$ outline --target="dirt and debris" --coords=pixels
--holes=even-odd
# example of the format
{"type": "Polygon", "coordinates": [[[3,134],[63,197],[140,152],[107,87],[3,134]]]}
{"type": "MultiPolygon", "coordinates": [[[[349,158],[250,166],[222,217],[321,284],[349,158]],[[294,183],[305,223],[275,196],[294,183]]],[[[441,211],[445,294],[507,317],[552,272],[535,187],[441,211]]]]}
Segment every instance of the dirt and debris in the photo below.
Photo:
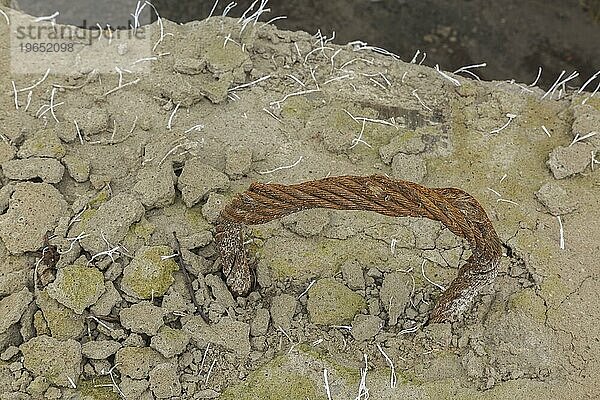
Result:
{"type": "MultiPolygon", "coordinates": [[[[182,26],[163,20],[165,35],[156,46],[156,57],[122,71],[125,82],[138,82],[118,89],[119,74],[75,69],[71,77],[53,73],[32,90],[30,109],[25,110],[26,92],[14,97],[12,86],[25,89],[42,76],[10,74],[7,57],[0,58],[0,185],[0,398],[185,399],[326,399],[324,369],[333,398],[357,398],[363,372],[370,398],[456,398],[511,399],[519,392],[529,397],[594,398],[600,357],[597,347],[599,303],[594,255],[600,253],[597,198],[600,177],[594,155],[600,148],[600,96],[565,89],[554,93],[513,82],[482,82],[446,73],[461,86],[435,70],[355,45],[334,46],[322,35],[279,31],[269,24],[248,23],[240,35],[239,19],[216,17],[182,26]],[[459,187],[476,197],[490,216],[505,247],[496,284],[486,288],[464,319],[452,324],[426,324],[434,303],[470,255],[467,244],[437,223],[412,217],[397,219],[360,211],[311,210],[247,229],[244,234],[254,267],[255,289],[246,297],[235,298],[224,284],[214,240],[214,224],[223,205],[254,181],[292,183],[345,174],[360,175],[385,174],[435,187],[459,187]],[[54,87],[56,122],[49,112],[38,118],[35,110],[47,104],[54,87]],[[189,281],[176,261],[174,231],[190,275],[189,281]],[[57,248],[58,261],[45,270],[43,248],[57,248]]],[[[120,67],[120,58],[102,50],[93,56],[120,67]]],[[[3,7],[12,22],[26,16],[3,7]]],[[[159,24],[151,25],[153,42],[161,39],[159,24]]],[[[8,48],[8,35],[2,35],[0,47],[8,48]]]]}

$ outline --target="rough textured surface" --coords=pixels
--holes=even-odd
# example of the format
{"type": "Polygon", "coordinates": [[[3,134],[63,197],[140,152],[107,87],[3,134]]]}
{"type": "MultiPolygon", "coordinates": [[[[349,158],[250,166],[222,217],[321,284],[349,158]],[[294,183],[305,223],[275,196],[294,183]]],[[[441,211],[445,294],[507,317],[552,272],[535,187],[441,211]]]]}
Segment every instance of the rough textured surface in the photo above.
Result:
{"type": "Polygon", "coordinates": [[[188,207],[191,207],[213,191],[226,189],[229,185],[229,179],[226,175],[210,166],[203,163],[201,159],[195,158],[187,161],[185,165],[182,173],[178,180],[178,187],[182,194],[183,200],[188,207]]]}
{"type": "Polygon", "coordinates": [[[23,365],[36,376],[43,376],[50,382],[55,385],[64,387],[71,386],[69,378],[74,382],[77,382],[81,371],[81,345],[73,340],[61,341],[45,335],[36,337],[32,339],[20,346],[21,351],[24,359],[23,365]]]}
{"type": "MultiPolygon", "coordinates": [[[[4,51],[0,61],[0,164],[32,160],[14,158],[28,155],[59,167],[57,156],[69,171],[55,186],[18,180],[20,172],[0,179],[0,302],[26,287],[35,297],[0,337],[0,398],[118,398],[109,370],[128,400],[151,399],[181,385],[179,398],[268,399],[326,399],[322,372],[327,369],[333,399],[356,399],[366,355],[369,398],[447,399],[595,398],[600,358],[596,343],[600,333],[597,261],[600,211],[597,205],[600,135],[579,139],[598,129],[600,98],[568,88],[545,95],[542,89],[511,81],[485,82],[450,74],[460,87],[429,66],[407,63],[356,44],[340,46],[319,35],[279,31],[269,24],[249,22],[241,34],[239,6],[223,17],[182,25],[162,19],[165,36],[152,53],[157,59],[140,62],[139,41],[104,40],[77,53],[81,61],[94,60],[91,69],[69,68],[66,75],[54,68],[32,92],[31,107],[25,111],[27,93],[19,92],[16,111],[11,80],[19,91],[42,79],[46,69],[26,75],[13,73],[8,55],[20,62],[24,56],[4,51]],[[214,223],[222,206],[254,181],[290,184],[344,174],[413,177],[429,187],[457,187],[473,195],[486,210],[505,246],[495,285],[485,288],[464,320],[451,324],[423,324],[441,293],[470,255],[467,245],[439,224],[409,217],[400,219],[365,212],[309,210],[243,231],[256,282],[250,295],[234,299],[224,288],[214,241],[214,223]],[[101,271],[106,292],[80,315],[48,296],[48,287],[62,268],[83,264],[101,271]],[[123,324],[138,320],[119,313],[149,299],[166,313],[156,336],[132,332],[123,324]],[[211,325],[195,314],[185,275],[175,266],[173,232],[178,233],[194,296],[211,325]],[[46,232],[61,254],[55,267],[51,258],[38,263],[38,291],[34,293],[33,270],[41,256],[46,232]],[[73,87],[55,92],[57,123],[48,113],[37,119],[34,110],[47,104],[53,85],[73,87]],[[313,323],[313,318],[330,309],[337,325],[313,323]],[[117,353],[101,360],[79,355],[75,342],[85,345],[88,356],[105,356],[121,345],[117,353]],[[390,366],[382,351],[394,362],[398,385],[390,387],[390,366]],[[119,85],[115,66],[123,70],[123,83],[136,82],[105,95],[119,85]],[[65,376],[64,360],[70,363],[76,390],[65,376]],[[321,290],[319,282],[328,281],[342,292],[321,290]],[[564,250],[560,245],[560,226],[554,213],[562,216],[564,250]],[[185,204],[179,191],[170,200],[175,186],[188,191],[185,204]],[[38,374],[50,366],[59,373],[38,374]],[[516,116],[502,129],[509,113],[516,116]],[[207,173],[195,175],[195,164],[207,173]]],[[[31,25],[16,11],[3,8],[14,27],[31,25]]],[[[0,48],[9,49],[10,35],[0,15],[0,48]]],[[[157,22],[147,27],[151,47],[161,39],[157,22]]],[[[555,80],[544,67],[542,79],[555,80]]],[[[278,16],[277,4],[268,4],[278,16]]]]}
{"type": "Polygon", "coordinates": [[[357,314],[353,320],[351,326],[352,328],[351,333],[354,338],[358,341],[370,340],[379,332],[383,325],[383,321],[379,317],[371,315],[367,315],[357,314]]]}
{"type": "Polygon", "coordinates": [[[131,194],[125,193],[123,194],[118,194],[101,205],[88,221],[82,221],[74,225],[71,234],[75,236],[83,232],[88,235],[80,241],[82,247],[93,255],[107,250],[120,243],[127,233],[130,226],[135,222],[139,220],[144,213],[144,208],[140,202],[131,194]]]}
{"type": "Polygon", "coordinates": [[[273,298],[270,310],[271,319],[274,326],[286,330],[290,328],[292,319],[295,313],[296,309],[296,299],[292,296],[287,294],[283,294],[274,298],[273,298]]]}
{"type": "Polygon", "coordinates": [[[566,214],[574,211],[577,207],[577,200],[568,194],[565,189],[556,182],[546,182],[535,194],[537,199],[548,209],[551,214],[556,216],[566,214]]]}
{"type": "Polygon", "coordinates": [[[67,205],[61,193],[50,185],[42,183],[31,183],[27,182],[17,184],[9,202],[9,210],[4,214],[0,215],[0,236],[9,251],[14,254],[18,254],[28,251],[34,251],[42,247],[44,235],[56,226],[61,215],[65,212],[67,205]],[[42,213],[36,212],[41,209],[45,211],[42,213]]]}
{"type": "Polygon", "coordinates": [[[96,303],[105,290],[103,273],[96,268],[77,265],[72,265],[58,270],[56,280],[48,286],[48,295],[60,303],[76,312],[81,315],[86,308],[96,303]]]}
{"type": "Polygon", "coordinates": [[[82,353],[86,358],[101,360],[105,359],[114,354],[121,348],[121,344],[119,342],[112,340],[99,340],[97,341],[93,341],[87,342],[82,345],[82,353]]]}
{"type": "Polygon", "coordinates": [[[48,295],[48,290],[43,290],[36,295],[36,303],[42,312],[44,319],[47,324],[51,334],[55,338],[59,340],[76,339],[80,337],[84,330],[85,321],[84,316],[63,305],[48,295]]]}
{"type": "Polygon", "coordinates": [[[88,161],[82,158],[78,157],[74,155],[67,155],[61,159],[69,174],[75,181],[80,183],[88,180],[90,172],[90,165],[88,161]]]}
{"type": "Polygon", "coordinates": [[[8,296],[1,299],[0,302],[0,334],[5,333],[11,325],[19,321],[23,313],[27,308],[33,299],[33,296],[26,287],[25,288],[8,296]]]}
{"type": "Polygon", "coordinates": [[[130,295],[142,299],[150,299],[155,296],[159,297],[165,294],[167,290],[174,281],[173,272],[179,270],[178,266],[172,258],[163,260],[160,256],[168,256],[173,252],[168,246],[142,246],[136,253],[134,258],[128,266],[123,270],[123,279],[121,283],[121,289],[130,295]]]}
{"type": "Polygon", "coordinates": [[[390,273],[385,276],[383,282],[380,292],[380,298],[385,309],[387,310],[389,319],[388,322],[389,325],[395,325],[397,321],[410,299],[411,292],[410,279],[406,274],[400,273],[390,273]]]}
{"type": "Polygon", "coordinates": [[[57,134],[51,130],[43,130],[38,132],[31,137],[26,139],[21,145],[17,154],[18,157],[23,159],[28,158],[39,157],[60,159],[65,156],[66,150],[57,134]]]}
{"type": "Polygon", "coordinates": [[[118,365],[118,370],[123,374],[134,379],[142,379],[147,378],[151,370],[157,365],[167,361],[158,352],[148,347],[123,347],[117,351],[115,361],[118,365]]]}
{"type": "Polygon", "coordinates": [[[549,156],[548,165],[553,174],[556,179],[562,179],[585,171],[590,163],[590,155],[594,148],[590,145],[586,143],[576,143],[567,147],[563,146],[560,146],[554,149],[549,156]]]}
{"type": "Polygon", "coordinates": [[[308,292],[308,302],[307,307],[311,322],[323,325],[340,325],[350,322],[356,313],[365,306],[364,298],[344,285],[331,278],[318,280],[308,292]]]}
{"type": "Polygon", "coordinates": [[[36,178],[40,178],[44,183],[56,183],[60,182],[63,176],[65,168],[60,162],[54,159],[46,158],[35,158],[21,159],[17,159],[6,162],[2,165],[2,171],[7,178],[17,180],[28,180],[36,178]]]}
{"type": "Polygon", "coordinates": [[[248,324],[233,320],[227,316],[217,323],[213,325],[208,325],[199,317],[193,317],[184,325],[183,329],[190,334],[192,339],[201,347],[205,347],[207,343],[212,343],[234,352],[242,356],[246,355],[250,352],[249,333],[250,328],[248,324]]]}
{"type": "Polygon", "coordinates": [[[163,309],[148,302],[141,302],[131,306],[131,307],[122,309],[119,314],[121,323],[125,328],[137,333],[143,333],[152,336],[157,334],[159,330],[164,324],[163,317],[165,313],[163,309]]]}
{"type": "Polygon", "coordinates": [[[167,326],[164,326],[159,329],[158,334],[152,337],[150,345],[152,348],[160,352],[164,357],[169,358],[173,357],[184,352],[190,340],[190,335],[188,332],[178,329],[174,329],[167,326]]]}
{"type": "Polygon", "coordinates": [[[180,396],[181,394],[181,385],[178,378],[177,367],[176,365],[166,363],[157,365],[150,373],[150,379],[149,377],[150,388],[157,399],[165,399],[180,396]]]}
{"type": "Polygon", "coordinates": [[[172,169],[167,163],[161,166],[147,166],[139,171],[136,184],[134,185],[133,189],[140,197],[141,202],[147,209],[157,207],[164,207],[173,203],[175,199],[175,175],[172,169]]]}

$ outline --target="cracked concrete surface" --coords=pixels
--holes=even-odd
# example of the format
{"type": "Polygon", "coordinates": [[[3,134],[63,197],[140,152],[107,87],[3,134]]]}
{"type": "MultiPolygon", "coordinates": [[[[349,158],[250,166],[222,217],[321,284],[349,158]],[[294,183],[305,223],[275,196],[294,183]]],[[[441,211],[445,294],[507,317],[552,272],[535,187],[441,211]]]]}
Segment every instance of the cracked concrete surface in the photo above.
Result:
{"type": "MultiPolygon", "coordinates": [[[[166,55],[152,61],[152,73],[132,72],[140,81],[109,96],[102,96],[118,84],[115,74],[79,75],[80,90],[59,90],[58,124],[15,107],[11,89],[0,92],[0,132],[7,142],[2,162],[29,157],[35,137],[60,137],[62,152],[43,155],[67,166],[68,172],[50,191],[60,191],[61,207],[26,209],[29,220],[46,221],[54,235],[50,241],[63,253],[57,265],[42,269],[42,287],[55,278],[57,268],[77,265],[100,270],[107,291],[67,330],[72,349],[93,341],[113,344],[118,351],[100,360],[78,350],[68,356],[81,361],[81,375],[71,376],[52,363],[60,379],[45,376],[44,355],[30,349],[37,339],[66,341],[61,313],[50,311],[30,276],[14,278],[24,265],[33,270],[41,252],[43,232],[23,225],[19,232],[40,234],[29,239],[37,248],[20,248],[6,239],[0,246],[0,300],[9,305],[12,294],[27,289],[37,298],[0,333],[0,392],[18,396],[118,396],[107,370],[130,398],[161,398],[176,394],[182,398],[265,399],[326,399],[322,375],[327,372],[333,398],[356,398],[366,361],[366,384],[371,398],[464,399],[597,398],[600,326],[597,257],[600,252],[599,168],[586,164],[558,181],[546,163],[552,150],[569,144],[600,115],[600,98],[570,91],[542,100],[543,90],[508,82],[479,82],[452,75],[459,87],[432,68],[410,64],[350,45],[322,49],[308,33],[280,31],[259,23],[240,36],[237,20],[221,17],[182,26],[163,21],[169,35],[158,48],[166,55]],[[489,215],[505,247],[497,281],[483,291],[464,319],[452,324],[425,324],[433,304],[471,253],[467,245],[436,222],[412,218],[394,219],[366,212],[313,210],[247,229],[248,246],[256,267],[256,289],[246,298],[234,299],[221,281],[213,236],[215,215],[231,196],[246,189],[251,181],[293,183],[342,174],[410,176],[431,187],[459,187],[477,198],[489,215]],[[184,276],[171,259],[173,231],[183,242],[194,294],[211,325],[195,314],[184,276]],[[167,274],[159,268],[133,293],[129,288],[132,268],[141,263],[168,265],[167,274]],[[73,129],[74,117],[88,126],[80,143],[73,129]],[[328,285],[343,293],[346,303],[320,292],[328,285]],[[154,310],[152,319],[134,313],[142,306],[154,310]],[[147,171],[160,171],[155,193],[147,171]],[[398,384],[390,385],[390,361],[394,366],[398,384]],[[313,317],[327,303],[327,320],[313,317]],[[559,223],[559,214],[565,244],[561,250],[559,223]],[[577,205],[555,204],[566,197],[577,205]],[[24,367],[18,346],[27,352],[24,367]],[[120,128],[114,141],[112,120],[120,128]],[[92,382],[108,384],[97,389],[92,382]]],[[[44,183],[17,183],[3,173],[3,225],[12,227],[19,187],[44,183]]],[[[25,87],[40,77],[11,75],[8,56],[0,56],[0,88],[25,87]]],[[[47,103],[51,83],[66,84],[65,77],[52,75],[32,96],[34,109],[47,103]]],[[[600,150],[600,142],[591,137],[580,148],[600,150]]],[[[100,52],[94,55],[109,63],[112,59],[100,52]]],[[[4,51],[9,45],[5,34],[0,41],[4,51]]]]}

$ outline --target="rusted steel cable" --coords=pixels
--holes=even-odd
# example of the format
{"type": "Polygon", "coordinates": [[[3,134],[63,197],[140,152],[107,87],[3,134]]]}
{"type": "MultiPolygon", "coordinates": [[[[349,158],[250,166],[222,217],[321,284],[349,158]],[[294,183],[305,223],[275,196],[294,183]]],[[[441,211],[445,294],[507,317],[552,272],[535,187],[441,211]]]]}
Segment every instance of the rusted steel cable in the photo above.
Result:
{"type": "Polygon", "coordinates": [[[452,321],[468,309],[479,290],[494,280],[502,252],[501,244],[492,224],[481,205],[469,194],[457,188],[428,188],[409,181],[397,180],[378,175],[368,176],[340,176],[290,185],[253,183],[247,191],[239,194],[221,212],[217,224],[216,242],[221,256],[223,273],[232,292],[239,296],[247,295],[251,291],[252,277],[243,240],[242,229],[244,225],[262,224],[299,211],[315,208],[325,208],[341,210],[367,210],[393,217],[423,217],[442,222],[450,231],[468,241],[472,249],[472,255],[458,271],[458,275],[440,297],[430,316],[430,322],[452,321]]]}

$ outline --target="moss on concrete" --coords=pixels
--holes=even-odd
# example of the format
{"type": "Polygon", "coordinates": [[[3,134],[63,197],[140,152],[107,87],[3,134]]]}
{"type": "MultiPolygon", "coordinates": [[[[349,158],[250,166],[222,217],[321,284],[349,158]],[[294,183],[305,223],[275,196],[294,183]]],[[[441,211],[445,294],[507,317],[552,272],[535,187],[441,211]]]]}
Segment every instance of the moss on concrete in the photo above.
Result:
{"type": "Polygon", "coordinates": [[[96,268],[79,265],[71,265],[59,270],[55,281],[49,285],[47,290],[49,295],[60,303],[76,312],[78,314],[82,314],[84,309],[94,304],[105,291],[103,273],[96,268]]]}
{"type": "Polygon", "coordinates": [[[296,372],[281,368],[280,367],[284,362],[284,356],[280,356],[272,361],[264,367],[249,374],[244,383],[239,385],[227,388],[219,398],[223,400],[254,400],[258,399],[265,400],[298,399],[326,399],[321,388],[317,388],[313,380],[308,377],[296,372]]]}
{"type": "Polygon", "coordinates": [[[95,378],[92,380],[83,380],[78,383],[78,390],[82,397],[86,398],[89,400],[119,400],[120,398],[119,394],[110,386],[113,385],[110,376],[100,376],[95,378]]]}
{"type": "Polygon", "coordinates": [[[142,246],[135,254],[134,258],[124,270],[121,284],[122,288],[127,294],[142,299],[148,299],[163,296],[174,281],[173,273],[179,269],[177,263],[171,258],[162,260],[161,257],[170,255],[173,251],[167,246],[142,246]]]}
{"type": "Polygon", "coordinates": [[[311,288],[308,293],[308,302],[307,307],[311,322],[324,325],[339,325],[349,323],[354,317],[366,304],[364,298],[351,290],[343,284],[338,282],[332,278],[325,278],[316,282],[311,288]]]}

